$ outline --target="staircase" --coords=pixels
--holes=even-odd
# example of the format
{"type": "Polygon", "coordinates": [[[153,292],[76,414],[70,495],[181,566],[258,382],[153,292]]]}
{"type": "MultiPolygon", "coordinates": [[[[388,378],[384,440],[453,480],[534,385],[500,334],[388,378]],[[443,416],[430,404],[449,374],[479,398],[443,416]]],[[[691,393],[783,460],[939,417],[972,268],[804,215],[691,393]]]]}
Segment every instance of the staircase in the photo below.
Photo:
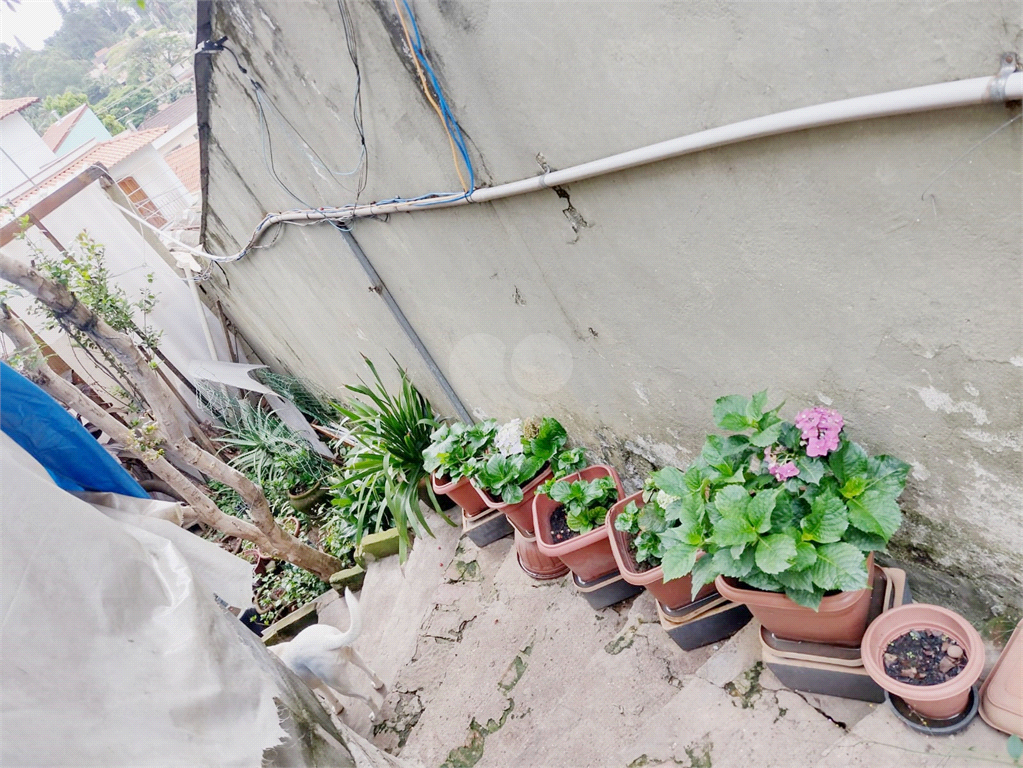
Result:
{"type": "MultiPolygon", "coordinates": [[[[658,624],[654,600],[647,593],[602,611],[593,611],[566,577],[545,583],[532,580],[519,569],[510,537],[481,549],[445,525],[436,538],[419,540],[402,570],[394,557],[370,564],[361,597],[366,628],[356,647],[388,685],[382,723],[370,724],[368,708],[353,699],[343,717],[346,724],[379,746],[411,763],[443,768],[563,767],[677,765],[693,768],[754,768],[808,766],[819,768],[989,765],[991,759],[1008,764],[1004,736],[977,720],[956,737],[930,738],[908,730],[883,707],[852,700],[789,691],[762,665],[755,621],[724,643],[684,653],[658,624]]],[[[329,592],[321,604],[320,620],[347,627],[345,602],[329,592]]],[[[359,690],[371,691],[369,679],[357,671],[351,673],[359,690]]]]}

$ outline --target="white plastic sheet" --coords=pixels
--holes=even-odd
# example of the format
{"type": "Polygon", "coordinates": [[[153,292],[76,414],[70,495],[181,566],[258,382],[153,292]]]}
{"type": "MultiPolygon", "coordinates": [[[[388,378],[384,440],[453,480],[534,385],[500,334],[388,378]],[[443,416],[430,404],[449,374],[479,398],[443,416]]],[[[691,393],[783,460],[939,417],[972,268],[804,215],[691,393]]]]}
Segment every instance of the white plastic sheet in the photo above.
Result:
{"type": "MultiPolygon", "coordinates": [[[[56,487],[39,464],[4,434],[2,438],[2,551],[0,605],[2,629],[0,712],[3,740],[0,762],[5,766],[167,766],[354,765],[352,757],[308,690],[272,659],[255,636],[215,604],[210,586],[195,571],[220,558],[185,545],[170,523],[114,510],[108,515],[56,487]]],[[[232,591],[230,570],[205,572],[225,593],[232,591]]],[[[216,548],[197,539],[192,543],[216,548]]]]}

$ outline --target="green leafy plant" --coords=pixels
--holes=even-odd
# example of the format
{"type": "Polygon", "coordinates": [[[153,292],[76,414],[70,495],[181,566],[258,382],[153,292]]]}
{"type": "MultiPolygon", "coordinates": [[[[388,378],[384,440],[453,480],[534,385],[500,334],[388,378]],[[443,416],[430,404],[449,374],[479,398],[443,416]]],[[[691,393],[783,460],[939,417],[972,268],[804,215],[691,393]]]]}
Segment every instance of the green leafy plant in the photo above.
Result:
{"type": "Polygon", "coordinates": [[[484,454],[493,447],[498,428],[496,420],[487,420],[480,423],[471,425],[459,422],[450,425],[444,424],[438,427],[431,435],[431,443],[423,453],[424,469],[452,482],[474,474],[484,454]]]}
{"type": "Polygon", "coordinates": [[[260,484],[268,495],[284,499],[289,491],[308,490],[329,473],[332,467],[329,462],[314,451],[306,440],[295,432],[273,413],[252,405],[242,399],[234,410],[223,410],[220,415],[224,420],[224,434],[216,439],[235,453],[227,462],[260,484]]]}
{"type": "Polygon", "coordinates": [[[1008,737],[1006,747],[1007,751],[1014,764],[1020,764],[1021,758],[1023,755],[1023,740],[1019,735],[1013,734],[1008,737]]]}
{"type": "Polygon", "coordinates": [[[715,422],[723,429],[746,434],[708,437],[699,458],[685,472],[663,469],[658,482],[661,503],[668,526],[660,536],[663,547],[662,562],[666,581],[693,573],[693,594],[719,575],[736,578],[753,588],[784,593],[795,602],[816,610],[826,592],[867,588],[866,553],[884,548],[902,521],[897,499],[904,488],[910,465],[890,456],[869,457],[863,448],[845,437],[843,418],[835,411],[817,407],[800,412],[792,424],[777,417],[779,407],[766,411],[766,390],[748,399],[733,395],[717,400],[714,411],[715,422]],[[701,550],[708,555],[696,560],[701,550]]]}
{"type": "Polygon", "coordinates": [[[617,487],[613,477],[607,476],[588,481],[578,480],[573,482],[557,481],[551,486],[549,495],[551,499],[561,504],[564,508],[569,529],[580,534],[586,533],[598,527],[604,523],[608,510],[618,499],[617,487]]]}
{"type": "Polygon", "coordinates": [[[586,467],[584,448],[562,450],[569,439],[564,427],[553,417],[545,417],[538,421],[531,419],[523,424],[518,418],[501,426],[494,438],[494,452],[484,461],[477,462],[471,477],[476,485],[509,504],[519,503],[524,496],[523,487],[538,474],[545,464],[549,464],[553,473],[552,478],[537,488],[537,492],[548,491],[554,480],[586,467]]]}
{"type": "Polygon", "coordinates": [[[615,529],[632,535],[630,542],[630,550],[637,564],[645,564],[652,568],[660,565],[664,554],[664,545],[660,537],[669,527],[665,508],[678,499],[663,488],[676,488],[682,473],[674,467],[668,467],[651,474],[645,481],[641,506],[634,501],[628,503],[615,520],[615,529]]]}
{"type": "Polygon", "coordinates": [[[508,456],[498,453],[490,456],[484,464],[478,468],[474,478],[477,483],[494,497],[499,497],[505,504],[516,504],[522,501],[524,497],[523,486],[538,474],[544,463],[541,459],[521,453],[508,456]]]}
{"type": "Polygon", "coordinates": [[[376,384],[347,385],[347,389],[366,399],[334,406],[345,419],[358,448],[347,457],[346,470],[333,486],[339,497],[353,499],[357,511],[358,541],[362,535],[371,506],[368,499],[382,491],[383,501],[393,518],[399,537],[399,560],[405,562],[410,544],[409,528],[432,535],[419,504],[419,488],[425,486],[434,509],[448,524],[455,525],[443,513],[427,479],[429,474],[424,465],[424,451],[431,445],[431,435],[440,426],[428,401],[414,386],[404,370],[399,368],[401,387],[396,397],[388,393],[372,361],[364,357],[376,384]]]}

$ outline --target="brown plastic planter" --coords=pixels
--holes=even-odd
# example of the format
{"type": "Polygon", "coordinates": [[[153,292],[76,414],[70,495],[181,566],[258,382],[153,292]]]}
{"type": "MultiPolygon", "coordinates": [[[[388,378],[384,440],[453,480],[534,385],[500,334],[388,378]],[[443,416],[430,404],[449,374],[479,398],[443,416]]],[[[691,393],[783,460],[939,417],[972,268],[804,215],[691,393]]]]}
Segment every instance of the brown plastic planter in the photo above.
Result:
{"type": "Polygon", "coordinates": [[[519,530],[534,536],[534,526],[532,512],[532,503],[536,487],[553,475],[549,465],[545,465],[541,470],[528,484],[523,487],[523,500],[516,504],[507,504],[500,499],[492,496],[486,491],[480,488],[473,483],[472,487],[484,504],[490,508],[502,511],[506,516],[519,530]]]}
{"type": "Polygon", "coordinates": [[[890,694],[899,697],[924,719],[941,721],[951,720],[964,712],[970,701],[971,691],[983,670],[985,662],[984,644],[978,632],[966,619],[942,607],[925,604],[912,604],[898,607],[883,614],[870,625],[863,637],[861,648],[864,667],[873,680],[890,694]],[[898,681],[888,676],[884,668],[883,656],[892,641],[911,631],[924,629],[937,630],[949,636],[966,651],[968,662],[957,676],[948,681],[934,685],[912,685],[898,681]]]}
{"type": "Polygon", "coordinates": [[[990,726],[1010,734],[1023,734],[1023,622],[1017,626],[980,690],[980,715],[990,726]]]}
{"type": "MultiPolygon", "coordinates": [[[[532,513],[538,548],[546,556],[559,558],[581,581],[590,582],[618,570],[618,565],[612,552],[606,523],[587,533],[575,536],[565,542],[554,543],[551,533],[550,517],[562,505],[544,494],[538,494],[534,496],[532,513]]],[[[576,473],[565,477],[563,481],[572,482],[582,479],[588,481],[609,476],[614,479],[619,498],[624,497],[624,491],[617,473],[611,466],[595,465],[576,473]]]]}
{"type": "Polygon", "coordinates": [[[541,552],[537,546],[535,536],[520,531],[513,523],[517,558],[520,568],[533,579],[544,581],[559,578],[567,574],[569,569],[560,559],[548,557],[541,552]]]}
{"type": "MultiPolygon", "coordinates": [[[[745,604],[763,626],[780,638],[855,647],[859,645],[865,631],[871,603],[872,588],[841,593],[824,597],[817,611],[798,605],[782,593],[761,591],[747,586],[735,579],[718,576],[714,584],[721,595],[732,601],[745,604]]],[[[873,552],[867,559],[868,584],[873,584],[874,578],[873,552]]]]}
{"type": "MultiPolygon", "coordinates": [[[[664,583],[661,565],[645,571],[639,571],[628,545],[630,534],[615,529],[614,522],[629,503],[634,501],[640,507],[644,506],[642,490],[621,500],[614,505],[609,512],[607,520],[607,528],[612,551],[619,570],[626,581],[631,584],[645,587],[668,611],[675,611],[693,602],[691,595],[692,580],[690,575],[664,583]]],[[[702,599],[716,592],[714,582],[704,586],[698,594],[696,599],[702,599]]]]}
{"type": "Polygon", "coordinates": [[[468,478],[464,477],[456,481],[449,481],[445,478],[431,475],[432,487],[435,493],[447,495],[461,508],[465,517],[474,517],[483,513],[488,507],[471,485],[468,478]]]}

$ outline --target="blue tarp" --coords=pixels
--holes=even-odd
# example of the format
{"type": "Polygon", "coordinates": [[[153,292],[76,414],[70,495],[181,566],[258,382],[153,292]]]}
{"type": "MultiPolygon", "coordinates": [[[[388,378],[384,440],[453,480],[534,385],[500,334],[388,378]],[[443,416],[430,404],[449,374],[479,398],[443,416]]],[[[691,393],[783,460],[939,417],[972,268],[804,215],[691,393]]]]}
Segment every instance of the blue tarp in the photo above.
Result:
{"type": "MultiPolygon", "coordinates": [[[[46,392],[4,363],[0,363],[0,428],[45,467],[56,483],[64,490],[110,492],[141,498],[149,498],[147,493],[138,483],[97,441],[92,435],[46,392]]],[[[16,478],[5,478],[5,482],[16,482],[16,478]]]]}

